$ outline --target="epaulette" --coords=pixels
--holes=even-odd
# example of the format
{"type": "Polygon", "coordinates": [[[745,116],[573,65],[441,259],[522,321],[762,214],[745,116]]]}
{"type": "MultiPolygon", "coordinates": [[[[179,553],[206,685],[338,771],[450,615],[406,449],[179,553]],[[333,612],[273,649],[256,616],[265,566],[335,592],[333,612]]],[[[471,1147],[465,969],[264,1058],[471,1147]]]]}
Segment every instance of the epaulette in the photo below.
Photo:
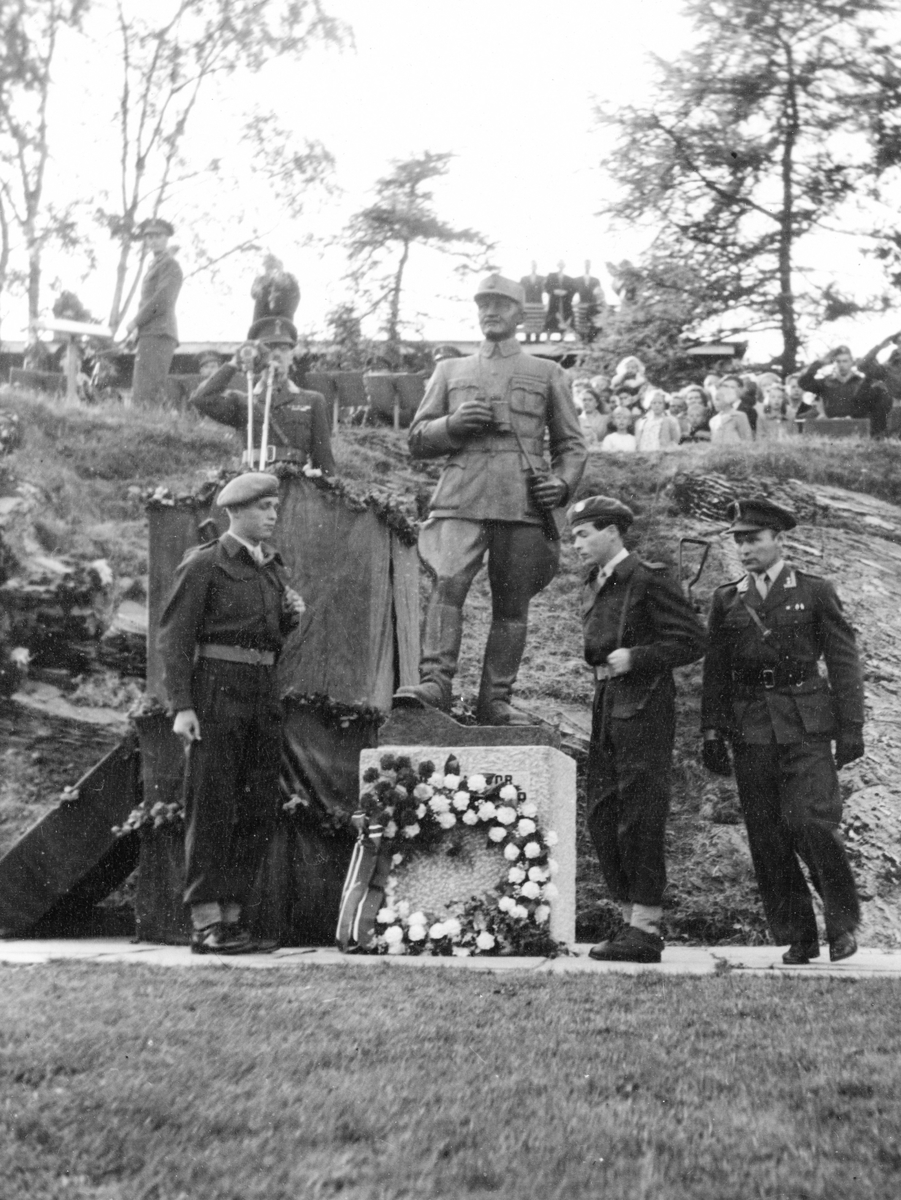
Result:
{"type": "Polygon", "coordinates": [[[719,591],[731,587],[737,587],[747,575],[744,574],[736,580],[727,582],[716,587],[714,591],[719,591]]]}
{"type": "Polygon", "coordinates": [[[189,548],[185,551],[181,563],[185,563],[204,551],[210,550],[218,544],[220,539],[218,537],[208,541],[189,548]]]}
{"type": "Polygon", "coordinates": [[[793,568],[796,575],[802,577],[807,580],[811,580],[817,582],[825,582],[825,577],[807,571],[803,571],[797,568],[793,568]]]}

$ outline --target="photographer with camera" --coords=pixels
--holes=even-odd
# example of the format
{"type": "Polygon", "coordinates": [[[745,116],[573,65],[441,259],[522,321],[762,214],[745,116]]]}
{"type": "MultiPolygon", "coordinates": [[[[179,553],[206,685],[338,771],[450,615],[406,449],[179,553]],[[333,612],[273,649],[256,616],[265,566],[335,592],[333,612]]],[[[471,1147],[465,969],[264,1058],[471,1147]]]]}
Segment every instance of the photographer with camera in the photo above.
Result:
{"type": "Polygon", "coordinates": [[[295,326],[285,318],[269,317],[256,322],[250,329],[251,339],[241,347],[232,360],[199,385],[189,401],[202,414],[246,434],[245,464],[262,469],[274,462],[286,461],[309,466],[329,476],[335,472],[331,443],[328,407],[321,393],[299,389],[289,378],[288,373],[297,337],[295,326]],[[248,413],[248,393],[253,396],[252,421],[248,413]]]}
{"type": "Polygon", "coordinates": [[[514,335],[523,315],[524,293],[522,286],[495,273],[483,281],[475,295],[484,342],[476,355],[439,362],[410,428],[409,443],[414,458],[448,457],[419,536],[419,553],[434,581],[423,628],[419,685],[401,688],[394,698],[397,705],[426,705],[448,712],[462,636],[462,610],[468,591],[487,555],[493,619],[486,646],[476,717],[484,725],[520,724],[509,703],[526,642],[529,602],[556,574],[560,554],[559,531],[564,518],[560,507],[568,502],[583,473],[588,453],[565,373],[556,363],[526,355],[514,335]],[[545,460],[545,435],[549,439],[550,467],[545,460]]]}

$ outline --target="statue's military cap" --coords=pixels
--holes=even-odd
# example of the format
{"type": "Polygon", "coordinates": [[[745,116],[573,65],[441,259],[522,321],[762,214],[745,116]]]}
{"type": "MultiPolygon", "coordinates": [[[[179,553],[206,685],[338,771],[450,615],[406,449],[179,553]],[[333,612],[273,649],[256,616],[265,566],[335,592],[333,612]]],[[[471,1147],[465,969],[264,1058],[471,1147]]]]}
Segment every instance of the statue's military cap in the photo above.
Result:
{"type": "Polygon", "coordinates": [[[525,291],[520,284],[497,273],[493,273],[482,280],[473,297],[477,300],[482,296],[497,295],[511,299],[521,306],[525,304],[525,291]]]}
{"type": "Polygon", "coordinates": [[[633,524],[635,514],[629,507],[614,498],[605,496],[593,496],[579,501],[570,507],[567,516],[572,528],[587,522],[603,521],[609,524],[616,524],[621,531],[633,524]]]}
{"type": "Polygon", "coordinates": [[[277,478],[271,474],[259,472],[247,472],[232,479],[223,489],[216,500],[220,508],[238,508],[254,502],[265,496],[277,496],[279,492],[279,483],[277,478]]]}
{"type": "Polygon", "coordinates": [[[170,237],[175,233],[174,228],[172,224],[162,218],[154,217],[145,220],[140,223],[137,230],[137,237],[142,238],[151,234],[162,233],[170,237]]]}
{"type": "Polygon", "coordinates": [[[747,532],[765,529],[781,532],[794,528],[797,523],[792,513],[764,497],[757,497],[749,499],[732,501],[728,506],[726,514],[731,523],[727,531],[731,533],[747,532]]]}
{"type": "Polygon", "coordinates": [[[293,323],[285,317],[262,317],[251,326],[248,335],[249,340],[261,341],[270,344],[279,344],[295,346],[297,342],[297,330],[293,323]]]}

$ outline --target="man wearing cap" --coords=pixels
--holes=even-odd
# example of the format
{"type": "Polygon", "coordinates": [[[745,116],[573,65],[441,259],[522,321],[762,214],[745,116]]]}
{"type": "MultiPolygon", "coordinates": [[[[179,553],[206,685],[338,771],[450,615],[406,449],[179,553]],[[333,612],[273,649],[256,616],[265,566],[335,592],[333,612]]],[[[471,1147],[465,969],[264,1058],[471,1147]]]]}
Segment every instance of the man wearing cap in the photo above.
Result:
{"type": "Polygon", "coordinates": [[[612,497],[596,496],[576,502],[568,512],[574,547],[588,569],[583,590],[582,609],[585,655],[596,676],[587,783],[589,829],[609,891],[621,910],[624,924],[615,937],[592,948],[591,958],[610,961],[660,962],[664,942],[661,933],[663,891],[666,883],[665,838],[675,726],[675,688],[671,669],[698,660],[704,654],[705,632],[693,609],[661,564],[644,563],[624,547],[623,536],[635,519],[632,510],[612,497]]]}
{"type": "Polygon", "coordinates": [[[217,503],[229,513],[229,530],[219,538],[189,552],[180,565],[159,626],[167,695],[175,717],[173,731],[183,739],[188,753],[185,786],[186,868],[185,903],[191,907],[193,953],[240,954],[261,948],[252,941],[244,920],[244,908],[278,815],[281,714],[275,679],[275,664],[285,636],[298,624],[305,607],[300,596],[287,586],[285,569],[279,555],[267,544],[278,517],[278,482],[272,475],[252,472],[237,476],[222,490],[217,503]]]}
{"type": "Polygon", "coordinates": [[[141,223],[138,233],[153,256],[142,282],[139,310],[125,328],[129,339],[137,341],[132,390],[132,401],[137,407],[165,403],[165,383],[178,342],[175,306],[183,281],[183,272],[169,248],[169,240],[174,232],[173,226],[165,220],[154,218],[141,223]]]}
{"type": "Polygon", "coordinates": [[[197,387],[189,402],[203,414],[218,422],[229,425],[247,437],[247,371],[258,371],[254,387],[254,464],[258,463],[264,420],[265,398],[271,370],[273,382],[268,435],[267,464],[277,461],[287,461],[309,466],[327,476],[335,472],[327,404],[321,393],[299,389],[287,375],[297,338],[295,326],[286,318],[268,317],[256,322],[250,329],[250,340],[241,347],[233,358],[197,387]]]}
{"type": "Polygon", "coordinates": [[[414,458],[448,457],[419,537],[419,553],[434,581],[423,627],[419,685],[400,689],[395,698],[398,704],[426,704],[448,712],[462,636],[462,609],[471,584],[487,556],[493,619],[486,647],[476,715],[482,725],[519,723],[509,703],[526,642],[529,602],[555,576],[559,561],[559,531],[553,512],[566,502],[581,478],[588,453],[565,373],[555,363],[525,355],[514,335],[523,313],[523,289],[515,282],[493,273],[480,286],[475,296],[484,342],[476,355],[439,362],[411,425],[409,443],[414,458]],[[549,440],[550,467],[545,463],[545,434],[549,440]]]}
{"type": "Polygon", "coordinates": [[[862,671],[854,636],[833,586],[825,580],[789,567],[784,560],[784,533],[797,525],[792,513],[764,498],[734,501],[729,507],[730,526],[746,576],[715,590],[709,621],[710,647],[705,661],[702,706],[705,766],[720,774],[730,773],[727,741],[731,741],[736,779],[764,910],[776,944],[790,944],[782,959],[789,965],[803,964],[820,954],[815,914],[798,858],[806,864],[822,899],[832,962],[855,954],[859,907],[854,881],[839,831],[842,805],[836,769],[864,755],[862,671]],[[824,659],[829,680],[818,672],[819,659],[824,659]]]}

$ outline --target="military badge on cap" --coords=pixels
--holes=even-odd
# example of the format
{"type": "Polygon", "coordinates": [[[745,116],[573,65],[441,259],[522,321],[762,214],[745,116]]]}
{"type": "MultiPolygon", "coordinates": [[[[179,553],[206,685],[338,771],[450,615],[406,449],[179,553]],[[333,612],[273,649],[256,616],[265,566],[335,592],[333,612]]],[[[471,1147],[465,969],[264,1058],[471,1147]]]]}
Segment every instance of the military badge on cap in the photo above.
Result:
{"type": "Polygon", "coordinates": [[[749,499],[736,499],[727,506],[726,514],[731,523],[726,532],[735,533],[770,529],[776,532],[783,532],[795,528],[797,521],[792,513],[764,497],[757,497],[749,499]]]}
{"type": "Polygon", "coordinates": [[[575,527],[586,522],[605,521],[609,524],[616,524],[620,530],[626,529],[633,523],[635,515],[629,507],[612,497],[594,496],[579,501],[570,507],[567,515],[571,526],[575,527]]]}
{"type": "Polygon", "coordinates": [[[252,341],[259,341],[269,344],[280,344],[294,347],[297,342],[297,329],[291,321],[282,317],[263,317],[252,325],[248,333],[248,339],[252,341]]]}
{"type": "Polygon", "coordinates": [[[514,301],[522,307],[525,302],[525,292],[520,284],[497,273],[494,273],[483,279],[473,297],[477,300],[482,296],[496,295],[505,297],[514,301]]]}
{"type": "Polygon", "coordinates": [[[265,496],[277,496],[279,492],[279,481],[274,475],[261,472],[247,472],[232,479],[221,491],[216,502],[220,508],[239,508],[255,502],[265,496]]]}

